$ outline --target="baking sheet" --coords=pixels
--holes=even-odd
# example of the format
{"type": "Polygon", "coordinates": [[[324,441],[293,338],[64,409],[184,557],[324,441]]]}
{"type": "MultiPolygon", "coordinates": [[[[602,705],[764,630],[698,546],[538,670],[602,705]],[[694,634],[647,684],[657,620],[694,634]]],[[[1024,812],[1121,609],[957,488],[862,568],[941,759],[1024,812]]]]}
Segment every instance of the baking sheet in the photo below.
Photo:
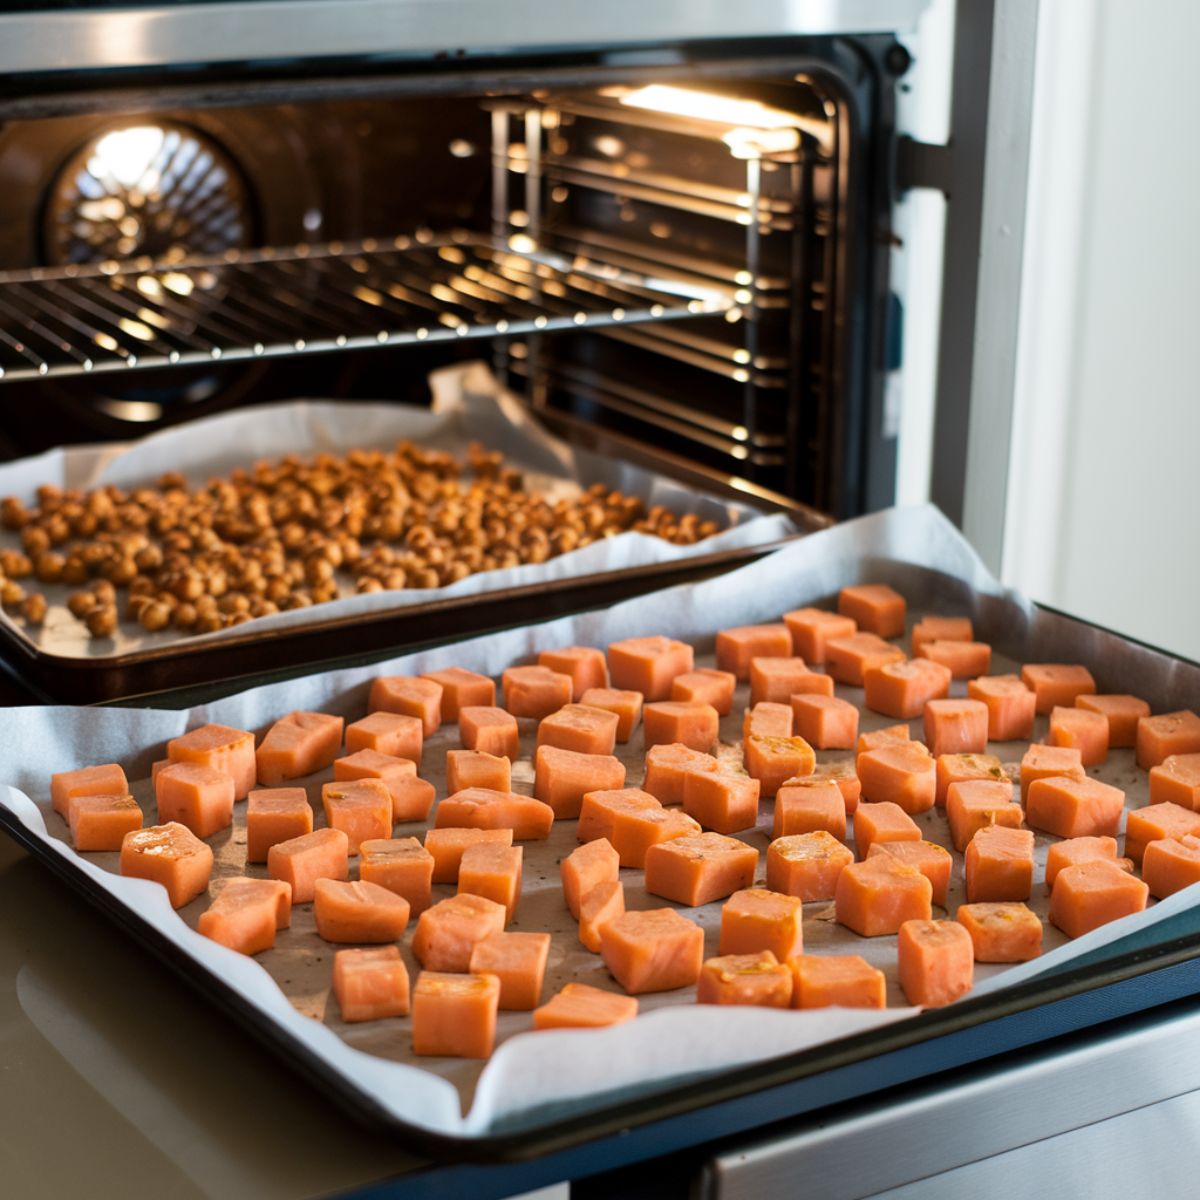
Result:
{"type": "MultiPolygon", "coordinates": [[[[396,1021],[340,1038],[334,1002],[323,1007],[298,953],[278,985],[263,965],[202,939],[177,917],[156,885],[111,875],[93,856],[76,856],[44,818],[49,773],[115,758],[128,764],[131,777],[143,780],[166,739],[210,719],[258,731],[290,708],[322,708],[354,718],[363,712],[369,680],[381,672],[415,672],[458,664],[493,675],[555,643],[605,644],[616,638],[665,631],[709,651],[716,628],[773,619],[789,608],[826,599],[847,583],[872,579],[893,582],[919,611],[970,613],[982,636],[1013,660],[1083,661],[1092,667],[1101,690],[1131,690],[1148,698],[1156,712],[1197,703],[1200,669],[1042,610],[997,586],[956,531],[931,508],[883,513],[812,536],[725,577],[669,590],[592,613],[438,648],[368,669],[333,672],[260,688],[187,712],[116,709],[30,708],[4,711],[0,777],[15,786],[0,790],[0,799],[50,854],[60,856],[132,908],[205,969],[215,971],[315,1057],[376,1100],[394,1118],[421,1129],[468,1137],[525,1129],[710,1071],[760,1061],[914,1014],[899,1005],[882,1012],[787,1012],[709,1008],[692,1004],[690,990],[644,998],[644,1017],[614,1030],[512,1034],[528,1016],[502,1013],[503,1041],[486,1067],[444,1060],[395,1061],[406,1056],[407,1023],[396,1021]]],[[[1133,930],[1146,929],[1196,904],[1192,889],[1066,945],[1057,930],[1047,929],[1047,953],[1033,964],[981,969],[974,995],[1058,968],[1133,930]]],[[[519,928],[535,925],[539,908],[562,928],[556,860],[573,845],[574,822],[563,822],[549,843],[525,843],[530,894],[522,903],[519,928]]],[[[903,1004],[894,984],[894,938],[862,939],[828,920],[827,904],[806,907],[806,945],[817,950],[845,949],[877,960],[891,975],[890,1002],[903,1004]]],[[[612,987],[597,959],[575,948],[573,930],[556,940],[549,987],[578,963],[583,979],[612,987]]],[[[1132,806],[1144,802],[1144,774],[1133,769],[1130,751],[1115,751],[1100,775],[1129,788],[1132,806]]],[[[630,908],[663,905],[641,889],[639,872],[625,872],[630,908]]],[[[714,953],[718,903],[700,911],[708,953],[714,953]]],[[[766,803],[759,829],[743,836],[763,851],[772,810],[766,803]]],[[[435,778],[442,759],[432,738],[422,773],[435,778]]],[[[1024,744],[992,746],[1007,762],[1020,758],[1024,744]]],[[[1044,888],[1035,884],[1034,906],[1045,912],[1044,888]]],[[[723,729],[723,739],[737,739],[736,716],[723,729]]],[[[865,714],[864,729],[893,722],[865,714]]],[[[941,837],[939,819],[927,813],[921,818],[941,837]]],[[[859,689],[838,689],[850,699],[861,700],[859,689]]],[[[1052,839],[1038,837],[1040,857],[1052,839]]],[[[628,783],[641,779],[635,765],[628,783]]]]}
{"type": "MultiPolygon", "coordinates": [[[[251,633],[264,637],[336,620],[380,616],[438,600],[460,598],[659,563],[664,564],[789,538],[802,531],[788,516],[696,492],[660,474],[572,446],[545,431],[519,402],[500,388],[489,369],[477,362],[440,369],[431,375],[432,409],[399,404],[308,400],[246,408],[171,428],[131,444],[69,447],[0,466],[0,496],[15,495],[28,504],[41,483],[83,489],[109,484],[128,488],[155,480],[166,468],[183,473],[192,487],[261,458],[276,459],[285,454],[341,453],[356,447],[389,448],[401,438],[462,457],[470,441],[479,441],[525,473],[527,489],[554,498],[575,497],[594,482],[722,525],[722,532],[692,545],[675,545],[651,535],[628,531],[538,564],[479,572],[446,587],[357,594],[344,575],[341,599],[260,618],[250,623],[207,634],[186,634],[173,628],[151,634],[125,618],[112,638],[94,639],[65,606],[75,587],[24,580],[27,590],[42,590],[51,606],[40,628],[0,609],[3,630],[44,655],[93,663],[177,647],[188,651],[251,633]]],[[[0,529],[0,547],[20,548],[19,535],[0,529]]]]}

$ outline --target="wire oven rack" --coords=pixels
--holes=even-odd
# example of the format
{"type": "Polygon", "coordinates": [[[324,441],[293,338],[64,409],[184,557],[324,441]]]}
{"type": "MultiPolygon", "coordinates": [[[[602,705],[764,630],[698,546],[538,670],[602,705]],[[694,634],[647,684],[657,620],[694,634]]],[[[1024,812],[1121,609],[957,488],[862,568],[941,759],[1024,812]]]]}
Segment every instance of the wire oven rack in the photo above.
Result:
{"type": "Polygon", "coordinates": [[[438,234],[422,230],[412,236],[274,249],[234,250],[219,256],[175,261],[138,260],[0,272],[0,381],[239,360],[669,320],[727,312],[735,307],[734,291],[660,273],[652,275],[613,265],[587,252],[546,249],[519,235],[505,241],[459,230],[438,234]]]}

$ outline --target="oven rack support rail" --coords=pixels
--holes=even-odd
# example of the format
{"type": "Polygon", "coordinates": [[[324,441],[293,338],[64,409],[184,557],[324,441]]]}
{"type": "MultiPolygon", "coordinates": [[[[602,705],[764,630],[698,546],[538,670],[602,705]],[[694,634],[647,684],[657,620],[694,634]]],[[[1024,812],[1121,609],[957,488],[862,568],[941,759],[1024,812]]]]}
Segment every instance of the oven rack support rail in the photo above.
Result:
{"type": "Polygon", "coordinates": [[[734,291],[682,278],[623,269],[587,253],[560,253],[520,234],[504,239],[455,231],[311,246],[230,251],[219,256],[172,261],[135,260],[0,273],[0,382],[329,352],[684,319],[735,311],[734,291]]]}

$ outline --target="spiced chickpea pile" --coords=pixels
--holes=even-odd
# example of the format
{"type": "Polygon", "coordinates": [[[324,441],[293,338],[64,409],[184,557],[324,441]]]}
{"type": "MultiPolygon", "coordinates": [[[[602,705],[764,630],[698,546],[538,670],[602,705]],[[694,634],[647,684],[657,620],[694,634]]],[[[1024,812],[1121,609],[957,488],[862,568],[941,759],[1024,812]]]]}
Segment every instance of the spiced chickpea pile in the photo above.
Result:
{"type": "Polygon", "coordinates": [[[43,485],[32,508],[13,496],[0,501],[0,525],[19,534],[22,549],[0,549],[0,604],[36,625],[46,619],[46,596],[28,589],[22,580],[74,586],[67,605],[94,637],[108,637],[118,628],[118,596],[124,592],[125,615],[149,631],[209,632],[274,613],[332,600],[350,586],[359,592],[446,586],[475,572],[540,562],[620,532],[636,530],[688,545],[718,532],[718,523],[668,511],[597,484],[576,498],[553,501],[525,490],[521,473],[504,465],[501,454],[471,445],[464,465],[453,456],[402,441],[392,451],[366,450],[258,462],[192,490],[180,474],[167,472],[155,484],[127,491],[110,485],[83,492],[43,485]]]}

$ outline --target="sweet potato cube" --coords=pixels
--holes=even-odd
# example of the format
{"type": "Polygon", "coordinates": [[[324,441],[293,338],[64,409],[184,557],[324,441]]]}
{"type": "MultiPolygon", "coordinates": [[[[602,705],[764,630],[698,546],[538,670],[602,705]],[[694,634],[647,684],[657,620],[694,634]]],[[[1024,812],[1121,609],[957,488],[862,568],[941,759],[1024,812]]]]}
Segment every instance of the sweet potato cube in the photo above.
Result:
{"type": "Polygon", "coordinates": [[[525,665],[507,668],[502,675],[503,706],[513,717],[543,719],[571,702],[573,691],[572,676],[553,671],[546,667],[525,665]]]}
{"type": "Polygon", "coordinates": [[[1149,774],[1149,796],[1151,804],[1169,802],[1200,811],[1200,754],[1169,755],[1160,765],[1151,768],[1149,774]]]}
{"type": "Polygon", "coordinates": [[[984,702],[970,699],[942,699],[929,701],[924,708],[924,726],[925,742],[934,757],[948,753],[982,753],[986,751],[988,736],[988,711],[984,702]]]}
{"type": "Polygon", "coordinates": [[[856,706],[838,697],[815,694],[798,694],[791,698],[794,731],[815,749],[853,749],[858,735],[859,712],[856,706]]]}
{"type": "Polygon", "coordinates": [[[800,955],[788,961],[793,974],[793,1008],[810,1009],[834,1006],[850,1008],[886,1008],[886,980],[884,974],[858,955],[800,955]]]}
{"type": "Polygon", "coordinates": [[[950,642],[971,642],[974,637],[973,623],[969,617],[926,616],[914,624],[912,631],[912,648],[914,656],[919,654],[923,646],[931,642],[941,641],[950,642]]]}
{"type": "Polygon", "coordinates": [[[1077,696],[1096,693],[1095,682],[1090,672],[1083,666],[1075,664],[1038,663],[1024,665],[1021,671],[1021,680],[1036,694],[1036,710],[1038,714],[1048,714],[1055,706],[1074,706],[1077,696]]]}
{"type": "Polygon", "coordinates": [[[344,718],[326,713],[295,711],[274,722],[256,751],[257,782],[268,787],[276,787],[288,780],[303,777],[330,766],[339,753],[343,736],[344,718]]]}
{"type": "Polygon", "coordinates": [[[783,619],[792,639],[792,654],[799,656],[812,663],[824,663],[826,659],[826,649],[829,639],[852,637],[858,630],[854,619],[839,614],[809,607],[786,612],[783,619]]]}
{"type": "Polygon", "coordinates": [[[314,882],[314,916],[318,934],[323,940],[339,943],[384,943],[398,940],[406,928],[410,914],[410,905],[405,898],[379,885],[365,881],[342,881],[322,877],[314,882]]]}
{"type": "Polygon", "coordinates": [[[1142,876],[1149,889],[1149,894],[1161,899],[1200,881],[1200,838],[1186,834],[1178,838],[1172,837],[1149,842],[1144,851],[1142,863],[1142,876]]]}
{"type": "Polygon", "coordinates": [[[460,709],[458,715],[461,739],[464,748],[504,756],[513,761],[520,756],[519,727],[515,717],[503,709],[492,706],[467,706],[460,709]]]}
{"type": "MultiPolygon", "coordinates": [[[[443,689],[441,684],[430,678],[407,676],[385,676],[374,679],[369,692],[368,713],[384,712],[417,718],[421,723],[424,736],[428,737],[437,731],[441,723],[443,689]]],[[[347,749],[351,750],[363,747],[351,746],[347,739],[347,749]]]]}
{"type": "Polygon", "coordinates": [[[172,907],[178,909],[202,893],[208,886],[214,859],[212,848],[181,824],[173,822],[131,831],[123,837],[120,853],[119,867],[121,876],[146,879],[161,884],[166,890],[172,907]]]}
{"type": "Polygon", "coordinates": [[[551,934],[538,932],[505,932],[491,935],[474,945],[470,961],[470,973],[496,976],[500,983],[499,1009],[509,1011],[531,1011],[539,1004],[551,942],[551,934]]]}
{"type": "Polygon", "coordinates": [[[617,740],[623,743],[629,741],[640,719],[644,698],[641,692],[608,688],[589,688],[581,698],[581,703],[594,708],[598,708],[613,712],[618,716],[617,740]]]}
{"type": "Polygon", "coordinates": [[[1034,835],[1031,831],[992,824],[978,831],[967,846],[965,857],[966,891],[968,902],[985,901],[1024,901],[1031,896],[1034,859],[1034,835]]]}
{"type": "Polygon", "coordinates": [[[450,827],[429,829],[425,835],[424,848],[433,858],[432,883],[457,883],[463,853],[468,846],[481,842],[491,842],[507,845],[513,844],[513,830],[509,828],[487,829],[450,827]]]}
{"type": "Polygon", "coordinates": [[[420,914],[412,941],[412,951],[424,969],[464,972],[469,971],[470,957],[475,944],[493,934],[503,932],[505,923],[505,906],[490,899],[466,893],[460,894],[437,902],[420,914]]]}
{"type": "Polygon", "coordinates": [[[1036,694],[1018,677],[1012,674],[980,677],[969,681],[967,685],[967,697],[984,703],[988,711],[988,739],[994,741],[1027,740],[1032,736],[1037,700],[1036,694]]]}
{"type": "Polygon", "coordinates": [[[513,830],[513,840],[539,840],[548,837],[554,820],[554,811],[550,806],[534,798],[510,792],[504,792],[481,788],[469,788],[450,795],[441,801],[436,809],[435,820],[437,828],[457,827],[462,828],[495,829],[506,828],[513,830]]]}
{"type": "Polygon", "coordinates": [[[518,846],[508,846],[496,843],[480,842],[465,848],[460,863],[458,886],[459,892],[485,897],[503,905],[506,911],[506,921],[512,921],[520,897],[523,863],[523,849],[518,846]]]}
{"type": "Polygon", "coordinates": [[[545,1004],[533,1012],[533,1028],[537,1030],[561,1028],[600,1028],[622,1023],[637,1017],[638,1001],[633,996],[623,996],[584,984],[568,983],[545,1004]]]}
{"type": "Polygon", "coordinates": [[[306,903],[314,900],[316,880],[324,878],[346,880],[348,876],[349,839],[344,831],[332,828],[322,828],[271,846],[268,851],[267,864],[268,876],[290,884],[292,904],[306,903]]]}
{"type": "Polygon", "coordinates": [[[936,765],[928,750],[919,742],[882,743],[878,748],[858,754],[857,769],[864,799],[871,802],[888,802],[896,805],[909,814],[921,813],[934,806],[936,795],[936,765]]]}
{"type": "Polygon", "coordinates": [[[560,874],[565,902],[568,910],[575,919],[579,919],[581,898],[600,883],[616,881],[619,877],[619,856],[607,838],[597,838],[578,847],[561,861],[560,874]]]}
{"type": "Polygon", "coordinates": [[[956,920],[965,928],[971,939],[975,961],[987,963],[1010,963],[1029,961],[1042,953],[1043,928],[1041,920],[1022,902],[985,902],[960,905],[956,913],[956,920]]]}
{"type": "Polygon", "coordinates": [[[766,872],[767,887],[773,891],[796,897],[803,902],[834,899],[837,881],[843,869],[854,861],[853,853],[828,831],[815,831],[807,834],[783,836],[772,841],[767,849],[766,872]]]}
{"type": "Polygon", "coordinates": [[[1039,779],[1062,777],[1083,781],[1088,777],[1082,766],[1080,752],[1074,748],[1035,745],[1030,746],[1020,763],[1020,788],[1022,804],[1026,803],[1031,785],[1039,779]]]}
{"type": "Polygon", "coordinates": [[[794,981],[787,963],[780,963],[771,951],[765,950],[757,953],[723,955],[705,960],[697,984],[697,1002],[705,1004],[755,1006],[781,1008],[790,1008],[794,981]]]}
{"type": "Polygon", "coordinates": [[[734,675],[727,671],[702,668],[676,677],[672,682],[671,701],[708,704],[716,710],[719,716],[726,716],[731,712],[736,680],[734,675]]]}
{"type": "Polygon", "coordinates": [[[647,850],[652,846],[678,838],[701,833],[699,823],[682,811],[659,808],[642,808],[632,805],[615,809],[612,813],[612,826],[609,839],[618,853],[622,867],[644,868],[647,850]]]}
{"type": "Polygon", "coordinates": [[[994,825],[1020,828],[1024,822],[1024,814],[1020,805],[1015,803],[1013,785],[1007,781],[974,779],[952,784],[948,792],[947,815],[952,840],[955,850],[962,854],[978,830],[994,825]]]}
{"type": "Polygon", "coordinates": [[[885,638],[901,637],[904,633],[906,624],[906,603],[904,597],[886,584],[864,584],[841,588],[838,598],[838,612],[855,620],[858,628],[885,638]]]}
{"type": "Polygon", "coordinates": [[[207,767],[231,776],[234,781],[234,800],[244,799],[257,782],[254,737],[250,733],[219,724],[207,724],[167,742],[167,758],[172,763],[189,763],[207,767]]]}
{"type": "Polygon", "coordinates": [[[743,722],[743,739],[753,736],[768,737],[791,737],[794,731],[794,715],[789,699],[788,703],[760,702],[745,711],[743,722]]]}
{"type": "Polygon", "coordinates": [[[535,753],[535,772],[534,795],[553,809],[556,818],[577,818],[580,814],[583,796],[590,791],[623,789],[626,776],[625,764],[611,754],[580,753],[552,746],[540,746],[535,753]]]}
{"type": "Polygon", "coordinates": [[[654,746],[681,744],[700,752],[708,752],[719,737],[719,714],[710,704],[669,701],[647,703],[643,710],[643,732],[647,750],[654,746]]]}
{"type": "Polygon", "coordinates": [[[954,679],[972,679],[986,674],[990,668],[992,648],[988,643],[972,641],[931,640],[926,642],[919,650],[913,650],[919,660],[928,660],[946,667],[950,670],[954,679]]]}
{"type": "Polygon", "coordinates": [[[744,681],[750,678],[751,660],[759,656],[778,657],[788,657],[792,655],[792,637],[785,623],[744,626],[720,631],[716,634],[715,650],[717,663],[719,668],[734,675],[737,680],[744,681]]]}
{"type": "Polygon", "coordinates": [[[69,797],[67,816],[72,841],[77,851],[120,851],[125,834],[142,829],[143,811],[130,794],[114,795],[80,795],[69,797]]]}
{"type": "Polygon", "coordinates": [[[974,970],[974,942],[964,926],[952,921],[910,920],[901,925],[897,941],[898,974],[901,987],[910,1004],[923,1007],[940,1007],[959,999],[972,989],[974,970]]]}
{"type": "Polygon", "coordinates": [[[341,782],[370,778],[384,782],[392,798],[392,818],[394,822],[426,821],[436,796],[433,783],[418,777],[416,763],[410,759],[392,756],[368,749],[334,760],[334,781],[341,782]]]}
{"type": "Polygon", "coordinates": [[[889,726],[875,730],[861,733],[858,738],[856,745],[856,757],[874,750],[891,745],[898,742],[907,743],[912,740],[908,723],[902,723],[889,726]]]}
{"type": "Polygon", "coordinates": [[[608,687],[608,672],[604,652],[594,647],[573,646],[559,649],[541,651],[538,655],[538,665],[543,666],[557,673],[570,676],[573,682],[572,700],[578,703],[589,689],[597,688],[604,689],[608,687]]]}
{"type": "Polygon", "coordinates": [[[984,754],[967,753],[963,754],[942,754],[936,760],[936,802],[939,807],[945,807],[949,788],[952,784],[974,780],[1007,783],[1009,779],[998,757],[984,754]]]}
{"type": "Polygon", "coordinates": [[[872,844],[888,841],[907,841],[918,842],[922,840],[920,829],[905,810],[891,801],[860,803],[853,816],[853,829],[856,846],[860,860],[868,858],[872,844]]]}
{"type": "Polygon", "coordinates": [[[424,673],[421,678],[435,683],[442,688],[439,717],[441,723],[456,723],[463,707],[494,707],[496,694],[495,683],[490,677],[457,667],[451,667],[436,671],[424,673]]]}
{"type": "Polygon", "coordinates": [[[672,909],[663,908],[645,911],[627,912],[606,925],[601,934],[601,955],[610,972],[627,992],[634,995],[675,989],[694,985],[698,979],[703,959],[704,935],[701,927],[672,909]]]}
{"type": "Polygon", "coordinates": [[[245,817],[247,856],[247,863],[266,863],[271,846],[313,832],[313,811],[308,802],[306,790],[300,786],[268,789],[257,789],[249,793],[245,817]]]}
{"type": "Polygon", "coordinates": [[[290,926],[291,898],[289,885],[281,881],[270,879],[242,878],[229,879],[206,911],[198,917],[197,932],[241,954],[253,955],[274,947],[276,930],[290,926]]]}
{"type": "Polygon", "coordinates": [[[683,802],[684,812],[698,821],[703,828],[723,834],[730,834],[753,828],[757,823],[760,782],[738,771],[720,770],[715,772],[691,772],[684,775],[683,802]]]}
{"type": "Polygon", "coordinates": [[[833,680],[831,676],[812,672],[800,657],[757,657],[751,661],[750,668],[751,691],[750,700],[752,706],[763,702],[787,704],[794,694],[833,694],[833,680]]]}
{"type": "Polygon", "coordinates": [[[614,814],[627,811],[660,811],[664,806],[652,795],[638,788],[621,788],[623,789],[598,790],[584,794],[576,834],[578,841],[585,843],[602,838],[611,841],[614,823],[614,814]]]}
{"type": "Polygon", "coordinates": [[[1115,836],[1119,830],[1119,824],[1124,805],[1124,792],[1120,789],[1091,778],[1048,777],[1034,781],[1030,786],[1026,801],[1026,819],[1031,827],[1066,838],[1089,836],[1115,836]]]}
{"type": "Polygon", "coordinates": [[[1136,737],[1136,760],[1139,767],[1146,770],[1161,764],[1168,756],[1198,753],[1200,749],[1200,716],[1188,709],[1175,712],[1138,718],[1136,737]]]}
{"type": "Polygon", "coordinates": [[[751,954],[769,950],[782,963],[803,952],[803,901],[798,897],[761,888],[752,888],[736,891],[722,907],[719,954],[751,954]]]}
{"type": "Polygon", "coordinates": [[[1150,715],[1151,709],[1147,702],[1135,696],[1127,694],[1084,694],[1076,697],[1075,704],[1078,708],[1103,715],[1108,723],[1108,747],[1113,748],[1127,748],[1136,746],[1137,724],[1141,717],[1150,715]]]}
{"type": "Polygon", "coordinates": [[[932,888],[932,903],[943,907],[947,906],[948,889],[953,861],[950,852],[940,845],[924,841],[877,841],[872,843],[868,852],[868,858],[882,854],[886,854],[903,863],[916,869],[929,880],[932,888]]]}
{"type": "Polygon", "coordinates": [[[569,704],[539,722],[536,747],[551,746],[589,755],[611,755],[614,751],[619,720],[616,714],[607,710],[580,704],[569,704]]]}
{"type": "Polygon", "coordinates": [[[869,667],[863,674],[864,702],[867,708],[891,718],[909,720],[920,717],[929,701],[943,699],[948,696],[952,675],[950,667],[923,658],[885,663],[869,667]]]}
{"type": "Polygon", "coordinates": [[[161,770],[155,782],[156,801],[160,823],[177,822],[184,825],[199,837],[206,838],[232,825],[235,786],[233,778],[224,772],[197,763],[177,762],[161,770]]]}
{"type": "Polygon", "coordinates": [[[390,838],[392,831],[392,797],[387,787],[381,780],[367,778],[342,782],[333,782],[322,785],[322,799],[326,822],[329,827],[345,832],[349,840],[349,853],[357,856],[362,840],[390,838]]]}
{"type": "Polygon", "coordinates": [[[682,804],[686,775],[697,772],[711,773],[719,771],[719,764],[716,758],[708,754],[677,743],[667,745],[661,744],[653,746],[646,753],[643,790],[655,797],[664,805],[682,804]]]}
{"type": "Polygon", "coordinates": [[[511,789],[511,764],[509,758],[475,750],[451,749],[446,753],[446,786],[448,794],[474,787],[506,792],[511,789]]]}
{"type": "Polygon", "coordinates": [[[1059,872],[1051,892],[1049,920],[1071,938],[1078,937],[1113,920],[1144,910],[1149,892],[1148,885],[1120,868],[1117,864],[1104,861],[1090,861],[1068,867],[1059,872]]]}
{"type": "Polygon", "coordinates": [[[599,954],[603,929],[613,920],[626,912],[623,884],[618,880],[606,880],[596,884],[581,897],[579,917],[579,939],[589,951],[599,954]]]}
{"type": "Polygon", "coordinates": [[[897,933],[906,920],[931,920],[932,884],[921,872],[888,855],[878,855],[863,861],[847,865],[839,875],[835,891],[836,920],[861,936],[877,936],[897,933]]]}
{"type": "Polygon", "coordinates": [[[830,780],[818,785],[809,787],[783,785],[776,795],[772,839],[823,830],[842,840],[846,837],[846,809],[841,790],[830,780]]]}
{"type": "Polygon", "coordinates": [[[130,792],[124,770],[118,764],[104,764],[55,774],[51,778],[51,797],[53,809],[66,820],[68,815],[68,800],[73,796],[106,795],[125,795],[130,792]]]}
{"type": "Polygon", "coordinates": [[[692,907],[727,897],[752,884],[758,861],[758,851],[744,842],[713,832],[696,833],[649,846],[645,855],[645,887],[647,892],[692,907]]]}
{"type": "Polygon", "coordinates": [[[1117,862],[1117,842],[1114,836],[1085,836],[1062,840],[1051,845],[1048,850],[1045,872],[1045,881],[1048,889],[1052,887],[1059,872],[1067,867],[1083,862],[1102,860],[1117,862]]]}
{"type": "Polygon", "coordinates": [[[802,737],[762,737],[753,735],[743,742],[743,751],[746,770],[750,776],[760,781],[762,794],[766,797],[774,796],[782,785],[792,777],[812,774],[815,764],[815,755],[812,748],[802,737]]]}
{"type": "Polygon", "coordinates": [[[412,1037],[413,1053],[420,1056],[436,1056],[486,1059],[492,1053],[501,986],[498,977],[488,974],[447,973],[424,969],[418,976],[412,999],[412,1037]]]}
{"type": "MultiPolygon", "coordinates": [[[[1125,853],[1135,864],[1140,864],[1146,846],[1150,842],[1164,838],[1177,838],[1187,835],[1200,835],[1200,813],[1170,802],[1148,805],[1130,812],[1126,822],[1125,853]]],[[[1104,831],[1115,835],[1116,829],[1104,831]]]]}
{"type": "Polygon", "coordinates": [[[396,946],[376,946],[364,948],[344,949],[334,952],[333,986],[343,1021],[351,1023],[408,1015],[410,1006],[410,989],[408,972],[396,946]]]}
{"type": "Polygon", "coordinates": [[[378,710],[346,727],[345,736],[346,749],[351,755],[358,751],[369,750],[391,757],[410,760],[416,765],[420,764],[424,734],[421,720],[414,716],[378,710]]]}
{"type": "Polygon", "coordinates": [[[360,844],[359,879],[385,888],[408,901],[411,913],[418,916],[432,904],[432,878],[435,859],[415,836],[395,839],[369,839],[360,844]]]}
{"type": "Polygon", "coordinates": [[[1102,714],[1091,712],[1079,707],[1069,707],[1056,706],[1050,713],[1047,742],[1051,745],[1079,748],[1083,767],[1101,765],[1108,757],[1108,721],[1102,714]]]}
{"type": "Polygon", "coordinates": [[[672,681],[678,676],[694,669],[694,652],[691,646],[683,642],[657,635],[646,637],[631,638],[612,643],[606,648],[612,686],[617,689],[642,692],[646,701],[655,702],[668,699],[672,681]]]}
{"type": "Polygon", "coordinates": [[[852,761],[843,759],[842,761],[818,763],[811,775],[792,778],[784,782],[786,787],[821,786],[827,782],[834,782],[841,792],[848,816],[852,815],[861,799],[861,784],[852,761]]]}

